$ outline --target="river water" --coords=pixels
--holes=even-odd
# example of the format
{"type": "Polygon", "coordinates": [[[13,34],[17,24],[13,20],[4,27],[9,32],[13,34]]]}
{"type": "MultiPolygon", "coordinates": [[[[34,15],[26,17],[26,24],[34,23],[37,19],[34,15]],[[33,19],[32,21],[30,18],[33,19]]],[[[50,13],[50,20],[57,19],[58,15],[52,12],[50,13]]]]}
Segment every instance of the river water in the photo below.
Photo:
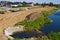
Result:
{"type": "Polygon", "coordinates": [[[50,33],[51,32],[60,32],[60,10],[55,11],[57,12],[53,12],[55,13],[47,17],[53,20],[54,21],[50,24],[45,24],[43,28],[41,28],[41,31],[46,34],[50,33]]]}

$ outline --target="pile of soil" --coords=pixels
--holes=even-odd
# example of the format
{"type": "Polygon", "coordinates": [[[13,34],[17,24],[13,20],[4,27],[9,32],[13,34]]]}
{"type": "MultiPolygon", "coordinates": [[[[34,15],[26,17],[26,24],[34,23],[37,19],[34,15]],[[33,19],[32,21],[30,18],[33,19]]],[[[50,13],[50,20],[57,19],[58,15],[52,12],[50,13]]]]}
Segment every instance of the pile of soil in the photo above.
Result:
{"type": "Polygon", "coordinates": [[[26,16],[25,20],[29,21],[33,21],[40,17],[40,13],[34,12],[26,16]]]}

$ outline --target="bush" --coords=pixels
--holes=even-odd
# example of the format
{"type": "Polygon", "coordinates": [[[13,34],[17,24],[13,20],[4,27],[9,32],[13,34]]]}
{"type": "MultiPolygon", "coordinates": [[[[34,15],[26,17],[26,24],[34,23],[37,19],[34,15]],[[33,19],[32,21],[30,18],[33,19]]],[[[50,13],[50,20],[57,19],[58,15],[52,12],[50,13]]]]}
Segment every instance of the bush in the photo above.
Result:
{"type": "Polygon", "coordinates": [[[54,32],[52,32],[48,34],[49,39],[54,40],[60,40],[60,32],[56,33],[54,32]]]}
{"type": "Polygon", "coordinates": [[[35,40],[49,40],[49,39],[45,34],[44,36],[40,37],[39,37],[35,40]]]}

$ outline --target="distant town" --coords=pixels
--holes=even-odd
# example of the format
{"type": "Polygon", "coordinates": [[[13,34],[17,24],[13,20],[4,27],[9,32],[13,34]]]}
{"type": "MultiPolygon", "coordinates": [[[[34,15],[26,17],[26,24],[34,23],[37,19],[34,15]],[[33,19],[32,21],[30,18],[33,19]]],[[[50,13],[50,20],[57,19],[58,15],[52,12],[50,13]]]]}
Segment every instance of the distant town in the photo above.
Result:
{"type": "MultiPolygon", "coordinates": [[[[38,3],[28,2],[28,3],[24,1],[25,2],[16,2],[4,1],[0,1],[0,7],[7,7],[11,8],[12,6],[12,8],[17,7],[23,7],[28,6],[26,7],[30,6],[39,5],[43,5],[41,6],[52,4],[53,6],[53,3],[52,2],[48,3],[44,3],[40,4],[38,3]]],[[[54,6],[60,7],[60,4],[54,4],[54,6]]]]}
{"type": "Polygon", "coordinates": [[[32,2],[26,3],[28,2],[14,2],[4,1],[0,1],[0,7],[12,7],[23,6],[24,5],[25,6],[33,6],[33,3],[32,2]],[[26,4],[27,5],[25,5],[25,4],[26,4]]]}

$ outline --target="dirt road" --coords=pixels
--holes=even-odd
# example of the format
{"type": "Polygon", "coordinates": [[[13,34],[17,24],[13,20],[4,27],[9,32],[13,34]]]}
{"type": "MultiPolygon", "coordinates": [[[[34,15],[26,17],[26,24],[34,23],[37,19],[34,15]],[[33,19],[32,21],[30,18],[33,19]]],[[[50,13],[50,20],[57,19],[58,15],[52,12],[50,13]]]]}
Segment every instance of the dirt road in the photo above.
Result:
{"type": "Polygon", "coordinates": [[[24,20],[27,15],[34,12],[39,12],[40,13],[45,10],[51,10],[55,8],[53,7],[43,7],[45,8],[41,7],[37,7],[29,10],[17,12],[13,12],[4,14],[0,14],[0,40],[5,40],[7,38],[4,37],[3,30],[8,27],[12,26],[18,22],[24,20]]]}

